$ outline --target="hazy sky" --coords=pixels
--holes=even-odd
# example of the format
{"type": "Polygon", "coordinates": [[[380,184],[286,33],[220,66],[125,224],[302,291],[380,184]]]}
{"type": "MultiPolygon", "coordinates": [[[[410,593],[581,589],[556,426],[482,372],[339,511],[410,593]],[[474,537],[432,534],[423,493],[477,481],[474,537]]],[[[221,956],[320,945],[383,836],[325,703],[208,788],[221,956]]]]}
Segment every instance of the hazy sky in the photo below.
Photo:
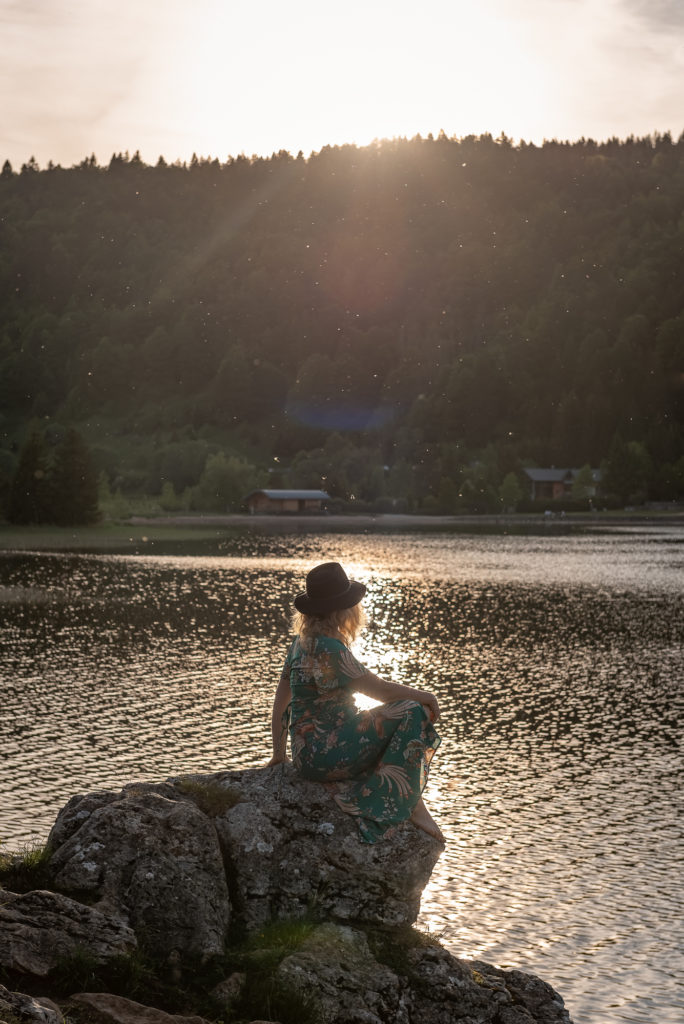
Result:
{"type": "Polygon", "coordinates": [[[343,3],[321,0],[167,0],[0,0],[0,161],[9,158],[16,168],[33,154],[42,166],[50,159],[69,167],[94,151],[102,164],[116,151],[139,149],[145,160],[215,156],[304,150],[305,156],[325,145],[444,130],[450,135],[490,132],[529,140],[621,137],[670,130],[676,139],[684,128],[684,0],[347,0],[343,3]]]}

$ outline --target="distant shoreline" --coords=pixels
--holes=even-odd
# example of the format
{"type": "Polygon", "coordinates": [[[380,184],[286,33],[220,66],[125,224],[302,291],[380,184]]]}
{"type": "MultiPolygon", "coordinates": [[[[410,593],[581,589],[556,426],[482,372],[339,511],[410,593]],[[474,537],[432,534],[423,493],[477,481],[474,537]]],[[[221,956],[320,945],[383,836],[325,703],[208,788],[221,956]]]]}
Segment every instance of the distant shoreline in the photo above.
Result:
{"type": "Polygon", "coordinates": [[[435,516],[424,515],[362,514],[309,516],[189,514],[134,516],[122,521],[104,521],[90,526],[68,527],[0,524],[0,552],[21,551],[48,552],[112,553],[154,551],[157,545],[179,544],[220,539],[221,532],[233,529],[269,533],[330,533],[335,531],[405,533],[413,531],[476,532],[480,530],[505,533],[526,532],[556,534],[573,530],[593,530],[643,527],[684,527],[684,508],[673,512],[623,513],[573,513],[563,516],[546,517],[542,514],[435,516]]]}
{"type": "Polygon", "coordinates": [[[167,516],[132,516],[125,521],[131,525],[228,527],[233,526],[283,526],[288,524],[314,526],[384,526],[394,528],[457,526],[498,526],[581,525],[636,525],[650,523],[684,525],[684,508],[673,511],[651,511],[626,513],[606,512],[573,512],[562,516],[557,513],[548,517],[542,513],[446,515],[372,513],[316,515],[278,514],[171,514],[167,516]]]}

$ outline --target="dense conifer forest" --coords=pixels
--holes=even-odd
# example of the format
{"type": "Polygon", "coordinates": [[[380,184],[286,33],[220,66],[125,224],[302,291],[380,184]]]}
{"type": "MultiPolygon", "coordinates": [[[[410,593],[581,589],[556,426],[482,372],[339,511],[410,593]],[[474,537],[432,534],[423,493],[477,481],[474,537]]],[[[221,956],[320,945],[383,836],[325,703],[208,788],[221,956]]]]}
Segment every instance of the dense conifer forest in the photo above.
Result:
{"type": "Polygon", "coordinates": [[[435,511],[492,510],[523,498],[522,466],[604,466],[604,498],[615,502],[684,499],[684,142],[666,135],[639,139],[513,145],[505,136],[453,139],[443,136],[326,148],[307,159],[283,151],[272,156],[146,166],[138,156],[116,155],[103,167],[93,157],[72,168],[4,165],[0,178],[0,502],[6,515],[23,446],[40,443],[49,467],[75,429],[87,445],[107,496],[157,495],[164,508],[236,509],[251,486],[323,487],[345,507],[426,509],[435,511]]]}

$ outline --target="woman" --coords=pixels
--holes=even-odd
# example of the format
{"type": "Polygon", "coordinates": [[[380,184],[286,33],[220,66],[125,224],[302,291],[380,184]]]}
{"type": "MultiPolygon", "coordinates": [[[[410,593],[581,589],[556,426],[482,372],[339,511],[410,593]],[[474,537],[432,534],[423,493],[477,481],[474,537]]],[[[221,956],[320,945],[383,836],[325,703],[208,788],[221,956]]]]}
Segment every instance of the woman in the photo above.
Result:
{"type": "Polygon", "coordinates": [[[437,699],[430,693],[384,680],[365,669],[348,649],[366,621],[360,602],[367,589],[362,583],[350,581],[340,563],[330,562],[315,567],[306,578],[306,591],[296,596],[293,625],[297,635],[290,648],[276,692],[272,715],[273,756],[270,765],[286,762],[287,724],[288,715],[294,766],[304,778],[325,782],[339,782],[335,799],[344,811],[357,817],[362,840],[373,844],[391,826],[407,819],[443,843],[444,837],[421,799],[429,763],[441,740],[432,725],[440,717],[437,699]],[[385,703],[371,709],[359,712],[354,701],[355,691],[385,703]]]}

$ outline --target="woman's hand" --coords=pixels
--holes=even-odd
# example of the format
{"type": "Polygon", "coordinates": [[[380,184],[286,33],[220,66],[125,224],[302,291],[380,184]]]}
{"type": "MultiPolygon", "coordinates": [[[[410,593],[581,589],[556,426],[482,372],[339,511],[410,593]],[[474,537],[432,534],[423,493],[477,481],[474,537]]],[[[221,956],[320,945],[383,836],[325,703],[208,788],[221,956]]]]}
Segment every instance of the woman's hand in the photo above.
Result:
{"type": "Polygon", "coordinates": [[[269,761],[266,766],[267,767],[275,766],[279,764],[290,763],[290,758],[286,754],[280,755],[274,754],[269,761]]]}
{"type": "Polygon", "coordinates": [[[428,692],[422,691],[419,699],[420,703],[426,708],[429,718],[432,723],[436,722],[440,716],[440,711],[437,699],[434,695],[428,692]]]}

